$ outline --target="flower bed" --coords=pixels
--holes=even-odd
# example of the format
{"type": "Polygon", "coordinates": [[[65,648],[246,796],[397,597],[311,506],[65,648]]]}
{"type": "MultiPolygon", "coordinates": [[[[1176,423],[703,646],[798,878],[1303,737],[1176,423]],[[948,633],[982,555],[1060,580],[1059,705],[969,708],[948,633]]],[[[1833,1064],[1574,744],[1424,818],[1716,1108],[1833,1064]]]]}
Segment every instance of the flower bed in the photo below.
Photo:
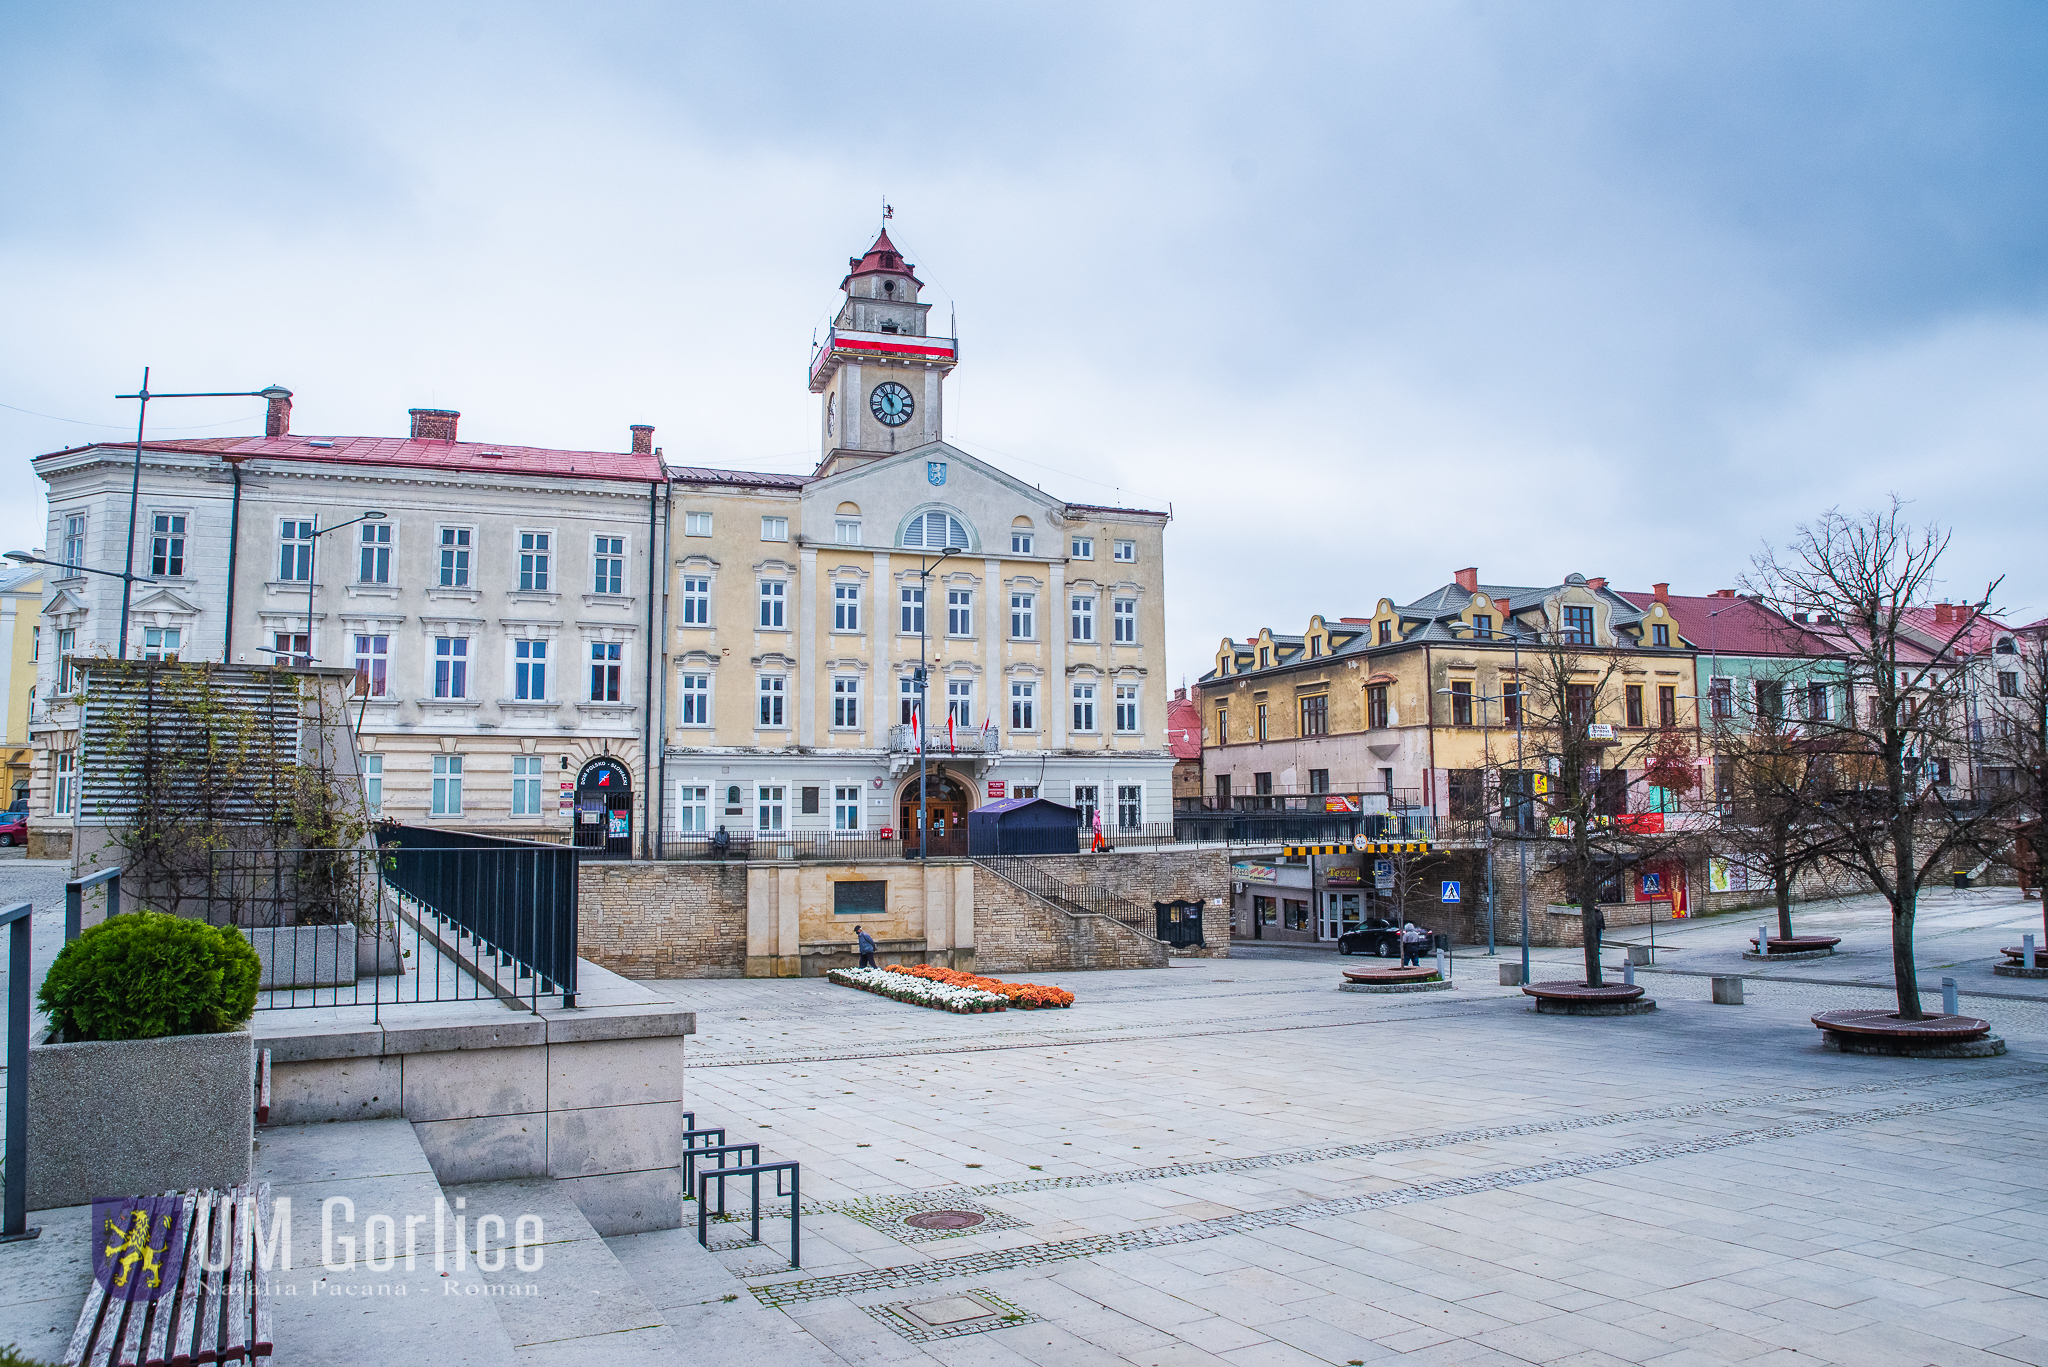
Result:
{"type": "Polygon", "coordinates": [[[1012,983],[951,969],[929,965],[894,966],[886,971],[916,977],[934,982],[999,994],[1006,998],[1009,1006],[1021,1009],[1069,1008],[1075,1000],[1073,993],[1048,985],[1012,983]]]}
{"type": "Polygon", "coordinates": [[[829,981],[871,992],[910,1004],[960,1013],[977,1013],[1004,1010],[1009,1002],[1005,995],[972,987],[955,985],[897,971],[873,968],[831,969],[826,975],[829,981]]]}

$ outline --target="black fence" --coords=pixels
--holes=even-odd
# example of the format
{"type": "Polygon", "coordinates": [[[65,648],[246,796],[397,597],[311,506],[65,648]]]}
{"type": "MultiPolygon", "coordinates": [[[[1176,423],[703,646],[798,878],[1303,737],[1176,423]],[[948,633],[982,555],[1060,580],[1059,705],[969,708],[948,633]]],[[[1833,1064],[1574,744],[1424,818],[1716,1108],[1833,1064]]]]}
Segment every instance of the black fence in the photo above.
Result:
{"type": "Polygon", "coordinates": [[[516,997],[560,995],[564,1006],[575,1006],[579,888],[577,851],[569,847],[531,844],[459,832],[396,825],[379,828],[377,839],[384,880],[398,895],[438,923],[436,929],[455,931],[456,947],[469,940],[470,958],[486,963],[499,984],[510,969],[516,997]]]}

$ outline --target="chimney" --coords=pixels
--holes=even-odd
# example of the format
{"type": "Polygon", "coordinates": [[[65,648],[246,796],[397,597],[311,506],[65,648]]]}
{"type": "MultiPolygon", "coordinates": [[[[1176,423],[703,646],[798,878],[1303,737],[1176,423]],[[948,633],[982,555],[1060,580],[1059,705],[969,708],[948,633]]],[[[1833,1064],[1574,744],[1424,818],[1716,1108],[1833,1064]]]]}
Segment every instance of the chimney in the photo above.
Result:
{"type": "Polygon", "coordinates": [[[1173,696],[1175,701],[1186,701],[1188,689],[1184,686],[1176,689],[1173,696]]]}
{"type": "Polygon", "coordinates": [[[1727,599],[1731,599],[1735,597],[1735,591],[1731,588],[1716,590],[1713,597],[1727,599]]]}
{"type": "Polygon", "coordinates": [[[411,420],[411,438],[417,440],[443,440],[451,442],[457,440],[457,423],[460,416],[459,411],[421,408],[409,409],[411,420]]]}
{"type": "Polygon", "coordinates": [[[1454,579],[1458,586],[1469,593],[1476,592],[1478,588],[1477,576],[1478,572],[1475,566],[1454,571],[1454,579]]]}
{"type": "Polygon", "coordinates": [[[1588,580],[1588,587],[1593,590],[1598,591],[1606,589],[1608,580],[1604,577],[1596,577],[1588,580]]]}
{"type": "Polygon", "coordinates": [[[1668,603],[1669,587],[1668,583],[1653,583],[1653,601],[1660,603],[1668,603]]]}
{"type": "Polygon", "coordinates": [[[1493,603],[1499,611],[1504,625],[1506,624],[1511,612],[1509,599],[1501,598],[1496,598],[1493,603]]]}
{"type": "Polygon", "coordinates": [[[265,426],[265,435],[268,439],[289,435],[292,392],[281,385],[274,384],[259,392],[268,402],[265,426]]]}
{"type": "Polygon", "coordinates": [[[654,450],[652,440],[654,429],[653,425],[636,424],[629,427],[632,434],[631,450],[632,454],[652,454],[654,450]]]}

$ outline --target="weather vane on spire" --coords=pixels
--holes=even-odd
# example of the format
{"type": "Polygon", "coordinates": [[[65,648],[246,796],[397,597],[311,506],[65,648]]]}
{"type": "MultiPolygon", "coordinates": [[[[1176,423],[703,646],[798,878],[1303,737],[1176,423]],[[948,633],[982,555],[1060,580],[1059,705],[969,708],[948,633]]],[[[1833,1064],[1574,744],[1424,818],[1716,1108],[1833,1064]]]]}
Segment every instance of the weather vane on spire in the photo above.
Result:
{"type": "Polygon", "coordinates": [[[883,218],[886,220],[893,218],[893,208],[888,202],[885,195],[883,206],[883,218]]]}

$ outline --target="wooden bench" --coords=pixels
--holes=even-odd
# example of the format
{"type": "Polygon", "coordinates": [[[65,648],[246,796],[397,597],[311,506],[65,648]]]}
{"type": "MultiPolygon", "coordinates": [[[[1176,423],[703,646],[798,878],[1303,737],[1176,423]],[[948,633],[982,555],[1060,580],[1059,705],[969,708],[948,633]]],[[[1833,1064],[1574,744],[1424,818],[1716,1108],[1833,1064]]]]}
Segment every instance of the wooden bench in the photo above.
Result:
{"type": "Polygon", "coordinates": [[[1574,980],[1534,982],[1522,988],[1523,993],[1536,999],[1536,1011],[1546,1014],[1602,1015],[1642,1014],[1656,1009],[1656,1003],[1644,997],[1644,987],[1630,984],[1604,984],[1596,988],[1574,980]]]}
{"type": "MultiPolygon", "coordinates": [[[[96,1277],[62,1362],[67,1367],[191,1367],[195,1364],[245,1362],[273,1354],[271,1307],[259,1290],[263,1277],[255,1256],[258,1239],[271,1222],[271,1190],[268,1182],[227,1189],[164,1194],[179,1205],[180,1214],[168,1242],[155,1254],[159,1266],[171,1272],[163,1285],[131,1300],[96,1277]]],[[[94,1229],[92,1243],[119,1236],[118,1229],[94,1229]]],[[[145,1276],[142,1265],[129,1267],[132,1276],[145,1276]]]]}
{"type": "MultiPolygon", "coordinates": [[[[1758,948],[1755,952],[1764,957],[1820,956],[1832,953],[1840,941],[1839,937],[1811,936],[1794,936],[1789,938],[1771,937],[1766,941],[1767,948],[1758,948]]],[[[1757,946],[1757,941],[1753,936],[1748,942],[1753,946],[1757,946]]]]}
{"type": "Polygon", "coordinates": [[[2034,951],[2034,962],[2030,965],[2025,963],[2026,951],[2024,946],[2004,947],[2000,952],[2007,956],[2010,966],[2021,967],[2048,968],[2048,948],[2036,947],[2034,951]]]}
{"type": "Polygon", "coordinates": [[[1826,1043],[1841,1052],[1886,1054],[1913,1057],[1987,1057],[2006,1052],[2004,1042],[1991,1034],[1988,1020],[1960,1015],[1935,1015],[1916,1020],[1902,1020],[1897,1013],[1874,1009],[1839,1009],[1813,1014],[1810,1021],[1824,1033],[1826,1043]]]}
{"type": "Polygon", "coordinates": [[[1343,969],[1344,977],[1350,981],[1369,984],[1415,982],[1427,981],[1437,976],[1437,970],[1433,967],[1412,966],[1404,968],[1343,969]]]}

